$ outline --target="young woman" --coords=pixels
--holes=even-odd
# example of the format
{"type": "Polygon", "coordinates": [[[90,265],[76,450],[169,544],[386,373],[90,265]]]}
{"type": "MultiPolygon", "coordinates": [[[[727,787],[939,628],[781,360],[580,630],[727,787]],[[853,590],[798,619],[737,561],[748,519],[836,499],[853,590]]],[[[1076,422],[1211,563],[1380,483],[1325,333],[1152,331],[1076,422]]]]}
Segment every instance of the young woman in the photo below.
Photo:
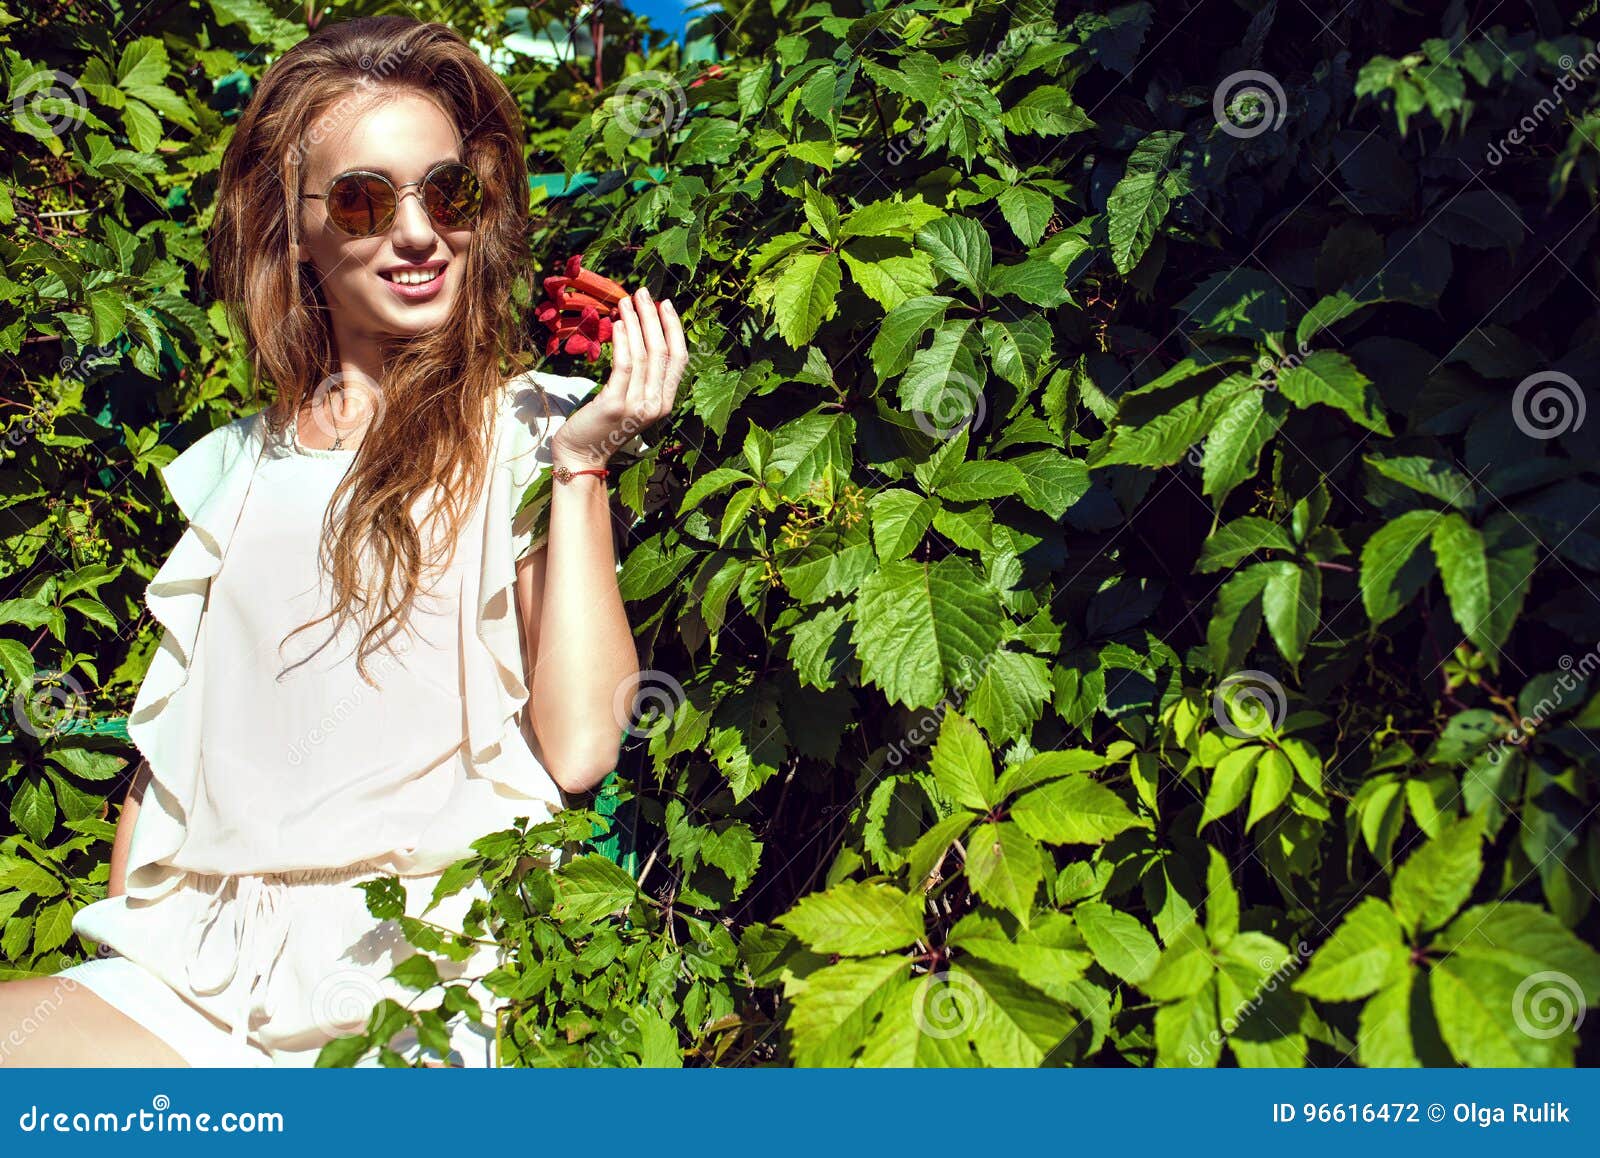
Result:
{"type": "MultiPolygon", "coordinates": [[[[0,984],[0,1065],[311,1065],[325,1042],[360,1028],[380,998],[417,999],[385,975],[412,950],[394,923],[370,916],[357,881],[400,875],[411,915],[422,915],[441,869],[520,815],[540,820],[613,768],[639,666],[617,586],[604,463],[639,431],[670,412],[688,356],[676,311],[641,290],[621,303],[610,380],[591,402],[572,408],[594,382],[534,372],[506,379],[525,327],[510,305],[512,279],[526,263],[527,191],[520,118],[508,90],[453,30],[387,15],[329,25],[269,67],[224,153],[211,244],[213,274],[259,376],[276,387],[271,405],[203,436],[161,472],[189,525],[147,590],[148,606],[165,630],[128,722],[142,761],[119,820],[107,897],[78,912],[73,928],[110,952],[53,976],[0,984]],[[542,535],[519,500],[544,468],[555,475],[542,535]]],[[[449,1063],[490,1065],[486,1040],[461,1032],[449,1063]]],[[[455,928],[481,884],[451,898],[426,918],[455,928]]],[[[444,976],[481,976],[496,960],[490,944],[444,976]]]]}

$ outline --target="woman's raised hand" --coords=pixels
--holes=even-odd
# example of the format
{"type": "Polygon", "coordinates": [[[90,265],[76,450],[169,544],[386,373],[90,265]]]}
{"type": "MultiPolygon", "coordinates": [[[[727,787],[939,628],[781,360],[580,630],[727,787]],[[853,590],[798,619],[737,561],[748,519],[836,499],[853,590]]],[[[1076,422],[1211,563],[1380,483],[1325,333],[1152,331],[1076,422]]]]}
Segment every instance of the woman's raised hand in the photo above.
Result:
{"type": "Polygon", "coordinates": [[[598,395],[569,415],[552,438],[553,463],[575,469],[604,466],[615,452],[671,411],[689,358],[681,322],[669,299],[659,305],[653,302],[647,289],[641,288],[617,303],[618,317],[612,328],[613,366],[610,377],[598,395]]]}

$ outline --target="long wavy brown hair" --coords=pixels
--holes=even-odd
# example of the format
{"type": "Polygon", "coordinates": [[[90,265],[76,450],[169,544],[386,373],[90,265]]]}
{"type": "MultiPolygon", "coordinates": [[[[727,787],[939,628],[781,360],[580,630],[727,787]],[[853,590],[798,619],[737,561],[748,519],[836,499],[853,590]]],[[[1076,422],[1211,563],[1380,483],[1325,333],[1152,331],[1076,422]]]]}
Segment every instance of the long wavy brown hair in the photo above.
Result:
{"type": "Polygon", "coordinates": [[[483,188],[482,211],[470,238],[452,310],[439,328],[385,345],[378,409],[324,516],[321,562],[333,585],[333,609],[284,637],[335,618],[331,641],[348,619],[362,622],[356,669],[367,680],[365,658],[405,629],[429,567],[447,564],[489,468],[489,433],[507,373],[527,364],[526,332],[512,305],[512,286],[527,260],[528,201],[522,118],[506,86],[453,29],[403,16],[375,16],[329,24],[296,45],[265,71],[224,153],[209,247],[215,293],[227,303],[234,333],[246,341],[253,377],[275,389],[263,418],[280,431],[340,368],[327,307],[313,269],[296,261],[304,159],[314,137],[383,97],[413,91],[434,100],[453,120],[463,139],[462,159],[477,172],[483,188]],[[420,503],[428,512],[419,527],[413,513],[420,503]]]}

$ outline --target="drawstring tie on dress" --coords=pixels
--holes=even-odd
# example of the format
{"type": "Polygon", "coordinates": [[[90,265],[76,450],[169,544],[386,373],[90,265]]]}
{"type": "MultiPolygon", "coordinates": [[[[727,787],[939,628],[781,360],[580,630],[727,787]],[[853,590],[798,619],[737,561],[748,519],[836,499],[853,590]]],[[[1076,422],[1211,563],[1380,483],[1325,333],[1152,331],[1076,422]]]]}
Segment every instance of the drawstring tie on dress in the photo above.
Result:
{"type": "MultiPolygon", "coordinates": [[[[243,986],[230,1036],[241,1043],[248,1033],[250,1017],[258,992],[265,1001],[272,973],[286,942],[289,930],[288,885],[253,874],[224,875],[209,897],[205,910],[194,923],[186,970],[187,981],[197,994],[212,995],[224,991],[235,979],[242,964],[249,974],[249,981],[243,986]],[[225,913],[231,916],[227,936],[217,936],[225,913]],[[205,969],[208,951],[215,959],[205,969]]],[[[269,1005],[266,1010],[269,1019],[273,1011],[269,1005]]]]}

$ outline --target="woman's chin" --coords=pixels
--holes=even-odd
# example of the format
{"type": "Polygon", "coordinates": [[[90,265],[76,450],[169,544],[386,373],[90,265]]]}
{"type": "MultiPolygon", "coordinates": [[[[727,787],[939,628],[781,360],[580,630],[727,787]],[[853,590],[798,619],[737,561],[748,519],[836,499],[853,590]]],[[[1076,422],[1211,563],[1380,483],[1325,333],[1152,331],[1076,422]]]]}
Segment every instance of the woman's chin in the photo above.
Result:
{"type": "Polygon", "coordinates": [[[394,337],[406,338],[419,336],[438,328],[448,316],[450,304],[447,298],[413,305],[386,303],[379,315],[383,330],[394,337]]]}

